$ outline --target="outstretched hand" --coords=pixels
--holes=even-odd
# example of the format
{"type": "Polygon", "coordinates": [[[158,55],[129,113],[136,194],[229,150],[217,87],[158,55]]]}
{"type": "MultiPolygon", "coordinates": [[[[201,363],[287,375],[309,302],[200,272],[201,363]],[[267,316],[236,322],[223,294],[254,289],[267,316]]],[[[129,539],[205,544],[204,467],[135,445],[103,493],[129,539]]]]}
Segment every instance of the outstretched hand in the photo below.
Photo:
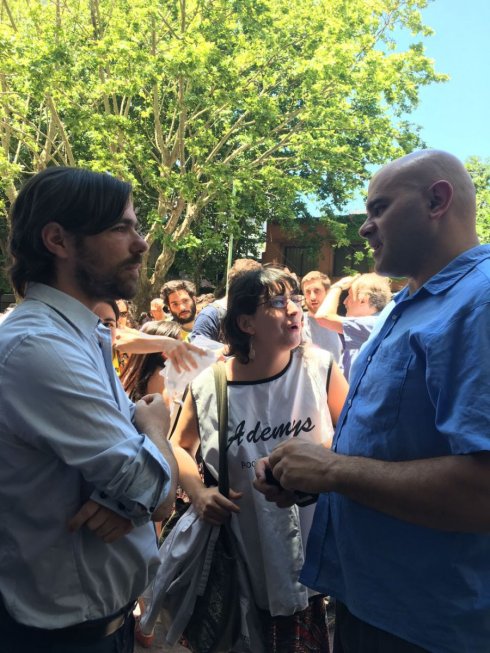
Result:
{"type": "Polygon", "coordinates": [[[173,363],[177,372],[190,371],[193,367],[195,370],[198,366],[195,359],[196,355],[204,355],[205,351],[189,342],[185,342],[168,337],[168,341],[162,349],[162,353],[173,363]]]}

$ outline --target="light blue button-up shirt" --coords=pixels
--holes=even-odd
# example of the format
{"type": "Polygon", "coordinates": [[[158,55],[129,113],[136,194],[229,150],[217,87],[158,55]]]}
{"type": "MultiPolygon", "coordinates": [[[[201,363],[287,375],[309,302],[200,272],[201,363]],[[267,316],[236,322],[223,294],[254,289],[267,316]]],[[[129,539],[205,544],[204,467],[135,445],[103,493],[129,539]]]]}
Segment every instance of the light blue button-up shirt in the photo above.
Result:
{"type": "MultiPolygon", "coordinates": [[[[396,298],[396,304],[377,333],[362,350],[353,369],[349,396],[339,421],[333,447],[338,453],[391,461],[400,461],[490,451],[490,246],[479,246],[462,254],[411,296],[404,290],[396,298]]],[[[436,653],[488,653],[490,646],[490,534],[445,532],[408,523],[364,506],[336,493],[320,496],[308,545],[307,561],[301,577],[302,583],[341,599],[358,618],[436,653]]]]}
{"type": "Polygon", "coordinates": [[[134,410],[113,370],[109,330],[99,324],[98,317],[72,297],[42,283],[29,286],[26,298],[0,326],[0,593],[9,612],[19,622],[42,628],[58,628],[112,614],[140,594],[156,571],[158,556],[154,528],[149,519],[154,508],[164,500],[169,488],[169,467],[155,445],[130,423],[134,410]],[[132,520],[136,527],[131,533],[112,544],[105,544],[85,527],[75,533],[68,533],[67,522],[89,497],[104,504],[132,520]]]}

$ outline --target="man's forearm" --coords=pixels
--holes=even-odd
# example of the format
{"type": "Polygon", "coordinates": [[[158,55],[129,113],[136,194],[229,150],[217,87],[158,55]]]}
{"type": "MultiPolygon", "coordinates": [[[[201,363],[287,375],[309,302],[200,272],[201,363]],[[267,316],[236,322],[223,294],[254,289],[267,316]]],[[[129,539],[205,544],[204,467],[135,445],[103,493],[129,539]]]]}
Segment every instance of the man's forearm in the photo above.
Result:
{"type": "Polygon", "coordinates": [[[317,311],[315,315],[317,317],[324,317],[333,315],[337,315],[340,298],[343,290],[341,287],[334,284],[328,291],[326,296],[324,300],[317,311]]]}
{"type": "Polygon", "coordinates": [[[292,441],[279,446],[269,457],[275,475],[285,489],[312,492],[338,492],[361,504],[405,521],[428,527],[450,531],[490,532],[490,453],[486,452],[409,461],[393,462],[338,454],[317,445],[292,441]]]}
{"type": "Polygon", "coordinates": [[[157,438],[150,435],[150,438],[158,448],[167,462],[170,468],[171,478],[170,488],[166,499],[158,506],[152,514],[152,521],[161,521],[170,515],[175,499],[179,475],[178,466],[169,441],[161,436],[157,438]]]}
{"type": "Polygon", "coordinates": [[[168,345],[168,337],[141,333],[126,335],[119,339],[116,335],[116,340],[115,347],[118,351],[129,354],[141,354],[158,353],[164,351],[168,345]]]}
{"type": "Polygon", "coordinates": [[[490,532],[490,454],[474,454],[399,462],[389,462],[365,458],[338,455],[332,463],[330,489],[340,493],[366,506],[406,521],[427,527],[450,531],[490,532]]]}

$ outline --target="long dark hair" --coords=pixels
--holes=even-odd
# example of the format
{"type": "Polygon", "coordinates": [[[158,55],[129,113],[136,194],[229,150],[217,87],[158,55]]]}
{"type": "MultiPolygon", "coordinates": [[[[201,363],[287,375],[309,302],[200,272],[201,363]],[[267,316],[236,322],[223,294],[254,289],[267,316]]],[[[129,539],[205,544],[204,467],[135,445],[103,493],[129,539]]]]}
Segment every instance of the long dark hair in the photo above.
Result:
{"type": "Polygon", "coordinates": [[[271,267],[265,267],[259,269],[246,272],[235,278],[229,286],[227,311],[223,321],[223,328],[225,340],[229,347],[229,355],[235,355],[240,362],[246,365],[249,361],[250,345],[250,335],[242,331],[238,325],[238,316],[243,315],[251,315],[255,314],[260,301],[266,301],[275,295],[288,293],[299,294],[298,281],[290,274],[279,268],[271,267]]]}
{"type": "Polygon", "coordinates": [[[56,222],[70,233],[79,236],[95,235],[109,228],[118,222],[128,204],[131,194],[131,185],[105,173],[96,173],[84,169],[54,166],[46,169],[33,176],[24,184],[11,208],[10,256],[12,260],[10,275],[13,286],[20,296],[24,296],[26,285],[30,281],[35,282],[52,283],[55,274],[54,255],[45,248],[41,232],[47,223],[56,222]]]}
{"type": "MultiPolygon", "coordinates": [[[[149,354],[131,354],[128,361],[121,374],[120,379],[125,391],[131,400],[135,402],[147,394],[147,386],[150,379],[156,370],[164,368],[165,360],[161,353],[151,353],[149,354]]],[[[147,322],[141,327],[140,331],[152,335],[166,336],[177,340],[180,339],[180,328],[177,323],[162,320],[147,322]]]]}

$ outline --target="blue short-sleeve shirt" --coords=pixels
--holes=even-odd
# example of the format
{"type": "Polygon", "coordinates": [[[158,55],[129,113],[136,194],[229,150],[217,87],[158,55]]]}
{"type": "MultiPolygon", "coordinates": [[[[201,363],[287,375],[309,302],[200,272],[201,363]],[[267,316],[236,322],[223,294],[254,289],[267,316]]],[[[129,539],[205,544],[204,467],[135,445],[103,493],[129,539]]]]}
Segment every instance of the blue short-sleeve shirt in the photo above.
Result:
{"type": "MultiPolygon", "coordinates": [[[[394,461],[466,454],[490,450],[490,300],[490,246],[480,246],[463,253],[410,297],[405,289],[396,297],[396,304],[379,331],[360,353],[351,377],[351,387],[332,446],[338,453],[394,461]]],[[[337,493],[320,496],[308,545],[307,559],[301,578],[302,582],[345,602],[353,614],[365,621],[436,653],[486,653],[490,648],[490,534],[446,532],[414,525],[361,505],[337,493]]]]}

